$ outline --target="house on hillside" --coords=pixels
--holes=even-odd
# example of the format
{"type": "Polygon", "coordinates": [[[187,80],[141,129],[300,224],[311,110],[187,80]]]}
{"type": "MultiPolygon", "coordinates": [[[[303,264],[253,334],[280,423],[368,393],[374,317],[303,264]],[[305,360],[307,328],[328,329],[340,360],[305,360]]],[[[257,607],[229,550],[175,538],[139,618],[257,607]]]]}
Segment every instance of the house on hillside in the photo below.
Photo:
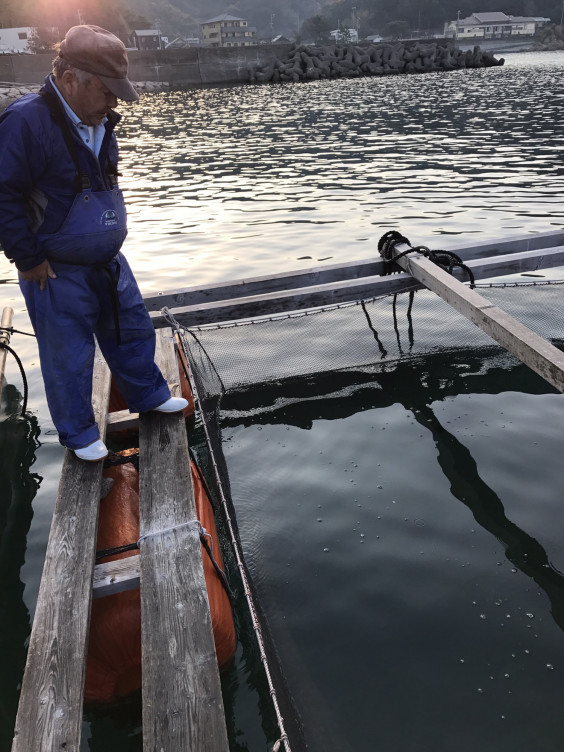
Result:
{"type": "Polygon", "coordinates": [[[533,36],[539,27],[550,22],[550,19],[518,16],[509,16],[502,12],[486,12],[484,13],[474,13],[469,17],[446,22],[444,26],[444,36],[460,40],[474,40],[499,39],[512,37],[533,36]]]}
{"type": "Polygon", "coordinates": [[[253,46],[257,44],[256,31],[256,27],[249,26],[247,20],[226,14],[222,14],[200,24],[202,40],[202,44],[211,47],[224,47],[253,46]]]}
{"type": "Polygon", "coordinates": [[[162,33],[159,29],[150,29],[146,30],[133,30],[133,40],[135,48],[139,50],[152,50],[159,49],[163,46],[162,33]]]}
{"type": "Polygon", "coordinates": [[[0,54],[28,53],[32,52],[28,48],[28,44],[35,32],[35,27],[15,27],[13,28],[0,28],[0,54]]]}

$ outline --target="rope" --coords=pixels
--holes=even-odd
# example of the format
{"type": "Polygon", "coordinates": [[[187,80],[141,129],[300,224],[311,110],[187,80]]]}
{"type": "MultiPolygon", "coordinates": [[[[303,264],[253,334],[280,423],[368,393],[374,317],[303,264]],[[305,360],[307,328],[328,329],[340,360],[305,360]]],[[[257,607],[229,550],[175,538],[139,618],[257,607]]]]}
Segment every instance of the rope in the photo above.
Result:
{"type": "MultiPolygon", "coordinates": [[[[212,368],[222,388],[223,392],[225,392],[225,388],[222,380],[213,362],[202,343],[199,341],[194,332],[181,326],[167,307],[163,307],[160,311],[164,318],[179,335],[182,331],[192,336],[199,346],[205,355],[209,364],[212,368]]],[[[188,359],[186,351],[184,356],[188,359]]],[[[188,373],[186,374],[188,379],[189,379],[188,373]]]]}
{"type": "Polygon", "coordinates": [[[157,537],[163,536],[172,532],[174,532],[185,527],[190,527],[198,531],[199,535],[203,529],[198,519],[194,519],[157,531],[147,533],[140,536],[137,542],[138,548],[142,541],[157,537]]]}
{"type": "Polygon", "coordinates": [[[128,551],[140,549],[140,543],[145,540],[170,533],[187,526],[198,527],[203,530],[199,521],[200,520],[192,520],[157,531],[145,534],[139,537],[138,541],[111,548],[100,550],[96,552],[96,560],[128,551]]]}
{"type": "Polygon", "coordinates": [[[460,268],[468,275],[471,290],[475,287],[475,280],[472,270],[466,265],[462,261],[458,255],[450,251],[442,250],[432,250],[422,245],[410,248],[396,255],[393,253],[396,245],[403,243],[409,246],[411,245],[408,239],[400,233],[396,231],[389,231],[382,236],[378,243],[378,249],[386,262],[396,264],[399,259],[413,253],[418,253],[442,268],[450,274],[453,273],[454,268],[460,268]]]}
{"type": "Polygon", "coordinates": [[[215,570],[219,577],[223,587],[232,603],[235,599],[224,571],[220,567],[213,554],[213,539],[211,535],[201,524],[199,520],[195,519],[158,531],[145,534],[136,541],[131,543],[96,551],[96,562],[108,557],[117,555],[127,552],[140,549],[140,544],[143,540],[167,534],[187,526],[190,526],[197,530],[201,543],[207,554],[215,570]],[[209,544],[206,538],[209,538],[209,544]]]}
{"type": "Polygon", "coordinates": [[[26,376],[23,365],[21,360],[17,354],[8,344],[0,342],[0,348],[4,349],[13,355],[19,367],[22,378],[24,391],[23,396],[23,401],[22,406],[21,417],[25,417],[26,412],[27,408],[28,394],[28,385],[26,376]]]}
{"type": "Polygon", "coordinates": [[[103,467],[107,468],[124,464],[131,463],[139,471],[139,452],[137,451],[136,453],[127,455],[124,456],[114,452],[110,452],[107,458],[104,460],[103,467]]]}
{"type": "MultiPolygon", "coordinates": [[[[289,740],[285,730],[284,721],[282,716],[267,657],[265,644],[262,635],[262,630],[244,564],[244,556],[239,542],[235,532],[235,525],[230,514],[218,466],[212,448],[211,439],[206,421],[202,421],[203,428],[222,504],[222,507],[239,573],[243,584],[243,588],[259,649],[259,653],[265,674],[280,733],[280,737],[273,746],[273,752],[278,752],[284,746],[287,752],[291,752],[289,740]]],[[[178,333],[184,332],[191,334],[189,330],[181,326],[170,311],[166,308],[161,311],[170,325],[178,333]]],[[[184,340],[180,337],[185,356],[189,359],[184,340]]]]}
{"type": "MultiPolygon", "coordinates": [[[[247,319],[243,321],[213,323],[184,328],[183,331],[192,336],[204,351],[203,346],[196,336],[195,332],[213,331],[257,325],[302,318],[328,312],[350,308],[356,306],[360,306],[364,303],[370,303],[407,292],[414,292],[418,285],[414,280],[413,287],[407,287],[400,293],[384,293],[361,300],[337,303],[303,311],[294,311],[267,317],[263,316],[253,319],[247,319]]],[[[479,282],[475,284],[475,288],[497,288],[546,286],[563,285],[564,280],[521,281],[516,280],[509,282],[479,282]]],[[[170,312],[164,307],[161,312],[165,315],[170,312]]]]}
{"type": "Polygon", "coordinates": [[[4,331],[9,333],[10,335],[14,333],[22,334],[27,336],[36,337],[35,333],[26,332],[19,330],[18,330],[13,327],[4,327],[0,326],[0,331],[4,331]]]}
{"type": "Polygon", "coordinates": [[[361,306],[366,318],[368,325],[370,329],[373,333],[382,357],[382,358],[386,358],[387,352],[382,343],[380,339],[377,331],[374,327],[371,320],[370,316],[366,308],[364,301],[361,301],[361,306]]]}

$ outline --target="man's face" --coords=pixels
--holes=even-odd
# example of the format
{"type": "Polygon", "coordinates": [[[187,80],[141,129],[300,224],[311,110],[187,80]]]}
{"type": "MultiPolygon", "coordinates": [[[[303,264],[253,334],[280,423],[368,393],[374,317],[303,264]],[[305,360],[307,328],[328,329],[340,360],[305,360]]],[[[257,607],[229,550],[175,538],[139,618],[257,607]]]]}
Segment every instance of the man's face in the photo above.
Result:
{"type": "Polygon", "coordinates": [[[118,100],[96,76],[91,75],[85,83],[80,82],[71,71],[66,71],[63,75],[63,95],[72,109],[85,125],[99,125],[107,115],[108,111],[116,107],[118,100]]]}

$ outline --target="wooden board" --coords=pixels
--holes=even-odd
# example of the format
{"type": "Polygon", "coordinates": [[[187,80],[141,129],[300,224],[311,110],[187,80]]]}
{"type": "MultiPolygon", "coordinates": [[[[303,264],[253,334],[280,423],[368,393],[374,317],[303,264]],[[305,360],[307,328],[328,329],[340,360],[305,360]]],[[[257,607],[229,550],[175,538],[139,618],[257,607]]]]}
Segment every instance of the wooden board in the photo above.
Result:
{"type": "MultiPolygon", "coordinates": [[[[143,731],[144,749],[180,752],[227,752],[228,745],[220,683],[198,533],[193,527],[183,524],[197,519],[192,488],[185,420],[183,416],[147,413],[140,416],[140,547],[143,677],[143,731]]],[[[178,371],[171,332],[158,332],[158,362],[169,384],[174,383],[173,393],[179,396],[178,371]]]]}
{"type": "MultiPolygon", "coordinates": [[[[12,752],[52,752],[59,750],[78,752],[82,725],[84,680],[101,481],[102,463],[87,463],[77,459],[73,452],[67,451],[64,458],[61,478],[53,517],[19,702],[12,752]]],[[[96,418],[103,434],[110,393],[110,372],[98,350],[94,368],[93,403],[96,418]]]]}
{"type": "Polygon", "coordinates": [[[139,588],[140,584],[140,567],[138,554],[123,559],[97,564],[94,571],[93,590],[93,598],[98,598],[133,589],[139,588]]]}
{"type": "MultiPolygon", "coordinates": [[[[409,274],[397,273],[388,276],[374,276],[329,283],[242,298],[237,298],[174,308],[170,310],[180,325],[188,327],[220,322],[274,315],[281,313],[333,305],[422,288],[422,284],[409,274]]],[[[476,279],[483,279],[502,274],[510,274],[564,265],[564,245],[555,248],[527,251],[466,262],[472,270],[476,279]]],[[[160,313],[151,312],[151,317],[156,328],[170,325],[160,313]]],[[[464,278],[464,272],[457,270],[455,277],[464,278]]]]}
{"type": "MultiPolygon", "coordinates": [[[[398,260],[398,264],[423,285],[434,292],[514,355],[558,390],[564,393],[564,353],[473,290],[467,287],[434,263],[420,254],[413,253],[398,260]]],[[[394,256],[409,249],[409,245],[397,244],[394,249],[394,256]]]]}
{"type": "Polygon", "coordinates": [[[139,413],[131,413],[126,409],[124,410],[116,411],[108,414],[107,419],[107,434],[124,430],[138,429],[139,423],[139,413]]]}
{"type": "MultiPolygon", "coordinates": [[[[175,308],[208,304],[219,301],[283,292],[305,288],[312,288],[320,285],[339,286],[348,280],[357,280],[362,278],[382,276],[386,266],[380,257],[372,259],[341,264],[333,264],[271,275],[225,281],[202,287],[190,287],[179,290],[171,290],[143,298],[149,311],[159,311],[164,307],[175,308]]],[[[564,232],[554,231],[549,233],[534,235],[530,234],[517,236],[499,241],[489,241],[457,248],[446,248],[453,251],[465,262],[474,259],[482,259],[490,256],[509,255],[564,246],[564,232]]],[[[438,238],[432,248],[443,248],[442,238],[438,238]]]]}

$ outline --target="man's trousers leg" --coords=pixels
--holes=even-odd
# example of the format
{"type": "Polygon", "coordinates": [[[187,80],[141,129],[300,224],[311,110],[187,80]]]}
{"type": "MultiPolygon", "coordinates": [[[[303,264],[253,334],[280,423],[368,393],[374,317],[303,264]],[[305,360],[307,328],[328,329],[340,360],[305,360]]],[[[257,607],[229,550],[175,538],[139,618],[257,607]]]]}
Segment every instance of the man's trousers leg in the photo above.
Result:
{"type": "Polygon", "coordinates": [[[58,278],[47,280],[47,288],[41,291],[38,283],[20,280],[20,285],[37,338],[42,372],[49,409],[62,444],[72,449],[83,447],[99,438],[99,431],[95,421],[91,402],[93,365],[95,349],[93,329],[98,316],[98,303],[89,292],[87,278],[88,268],[51,264],[58,278]]]}
{"type": "MultiPolygon", "coordinates": [[[[124,256],[120,253],[116,259],[120,266],[119,277],[114,303],[117,304],[120,344],[116,330],[109,279],[99,270],[95,284],[100,302],[100,315],[94,331],[103,354],[109,366],[116,383],[132,412],[147,412],[170,398],[170,390],[159,369],[154,362],[155,348],[155,331],[135,279],[124,256]]],[[[116,262],[112,262],[107,268],[113,280],[117,271],[116,262]]]]}

